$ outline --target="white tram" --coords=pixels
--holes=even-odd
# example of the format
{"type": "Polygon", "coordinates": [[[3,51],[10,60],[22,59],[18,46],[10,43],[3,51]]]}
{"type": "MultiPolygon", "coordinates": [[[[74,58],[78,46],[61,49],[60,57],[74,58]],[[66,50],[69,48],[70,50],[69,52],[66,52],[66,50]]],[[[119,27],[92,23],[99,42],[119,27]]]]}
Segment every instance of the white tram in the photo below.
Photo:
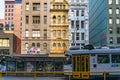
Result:
{"type": "Polygon", "coordinates": [[[115,48],[117,49],[95,49],[89,50],[85,49],[81,50],[69,50],[64,53],[68,56],[71,56],[72,60],[72,71],[77,73],[73,73],[72,76],[74,78],[85,78],[96,77],[100,76],[104,77],[103,74],[105,72],[107,72],[107,76],[112,76],[116,77],[114,76],[118,77],[119,76],[120,78],[120,48],[115,48]],[[82,73],[79,73],[80,72],[82,73]]]}

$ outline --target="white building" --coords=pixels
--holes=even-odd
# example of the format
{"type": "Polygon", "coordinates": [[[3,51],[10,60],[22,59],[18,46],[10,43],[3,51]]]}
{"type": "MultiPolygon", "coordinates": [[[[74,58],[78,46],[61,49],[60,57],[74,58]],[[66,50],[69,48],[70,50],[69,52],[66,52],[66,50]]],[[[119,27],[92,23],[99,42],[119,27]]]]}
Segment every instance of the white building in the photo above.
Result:
{"type": "Polygon", "coordinates": [[[82,47],[85,45],[89,44],[89,39],[88,24],[88,1],[86,0],[69,0],[69,47],[77,46],[81,48],[82,47]]]}

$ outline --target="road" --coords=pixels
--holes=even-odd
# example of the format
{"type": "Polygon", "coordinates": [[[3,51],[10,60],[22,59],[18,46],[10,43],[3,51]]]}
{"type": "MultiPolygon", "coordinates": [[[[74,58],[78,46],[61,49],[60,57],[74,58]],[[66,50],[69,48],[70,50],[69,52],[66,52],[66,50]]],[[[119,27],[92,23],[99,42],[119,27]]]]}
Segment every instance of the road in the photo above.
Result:
{"type": "MultiPolygon", "coordinates": [[[[1,78],[3,79],[0,79],[1,80],[34,80],[34,77],[15,77],[9,76],[5,76],[3,77],[1,78]]],[[[67,80],[63,77],[37,77],[37,79],[35,80],[67,80]]]]}

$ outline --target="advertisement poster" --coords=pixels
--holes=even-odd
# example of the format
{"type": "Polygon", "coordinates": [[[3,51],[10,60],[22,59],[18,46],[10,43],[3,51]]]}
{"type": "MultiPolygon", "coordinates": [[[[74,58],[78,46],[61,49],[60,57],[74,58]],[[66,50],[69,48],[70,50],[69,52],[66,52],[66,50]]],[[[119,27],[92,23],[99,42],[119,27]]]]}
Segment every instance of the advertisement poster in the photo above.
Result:
{"type": "Polygon", "coordinates": [[[17,71],[24,71],[24,62],[18,62],[17,65],[17,71]]]}
{"type": "Polygon", "coordinates": [[[7,70],[10,71],[16,71],[15,64],[15,62],[8,62],[7,70]]]}
{"type": "Polygon", "coordinates": [[[29,72],[33,72],[34,70],[34,62],[26,62],[26,71],[29,72]]]}

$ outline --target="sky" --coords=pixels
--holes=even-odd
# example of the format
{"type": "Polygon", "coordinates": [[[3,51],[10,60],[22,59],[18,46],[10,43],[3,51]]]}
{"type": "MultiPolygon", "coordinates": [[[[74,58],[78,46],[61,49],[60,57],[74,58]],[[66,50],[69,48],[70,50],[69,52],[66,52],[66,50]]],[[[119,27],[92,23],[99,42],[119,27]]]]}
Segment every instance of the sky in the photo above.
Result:
{"type": "Polygon", "coordinates": [[[4,19],[4,0],[0,0],[0,19],[4,19]]]}

